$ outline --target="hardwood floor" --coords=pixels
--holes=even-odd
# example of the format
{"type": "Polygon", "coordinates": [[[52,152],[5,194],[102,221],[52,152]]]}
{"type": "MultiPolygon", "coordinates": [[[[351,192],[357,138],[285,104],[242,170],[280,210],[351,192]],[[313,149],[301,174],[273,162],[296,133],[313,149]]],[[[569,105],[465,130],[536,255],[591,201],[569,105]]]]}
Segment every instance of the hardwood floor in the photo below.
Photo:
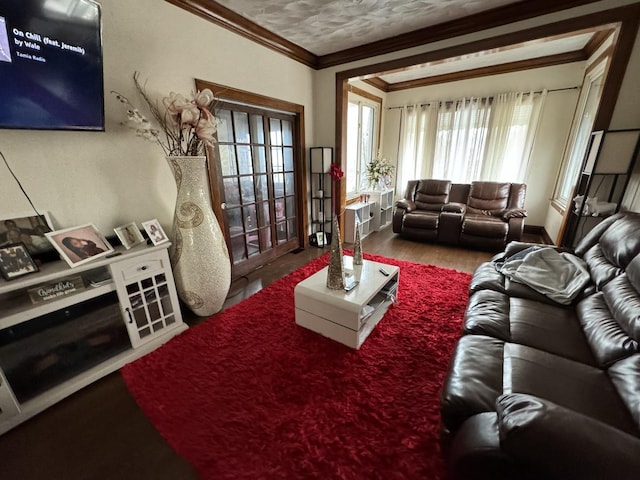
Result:
{"type": "MultiPolygon", "coordinates": [[[[8,480],[25,480],[128,479],[181,480],[194,479],[198,477],[191,466],[174,452],[148,421],[126,389],[119,373],[114,373],[98,381],[52,407],[27,422],[0,436],[0,478],[8,480]]],[[[389,227],[385,231],[372,234],[363,240],[363,251],[418,263],[433,264],[472,273],[477,265],[491,258],[491,253],[461,249],[406,240],[394,235],[389,227]]],[[[297,254],[291,253],[235,282],[225,303],[225,308],[238,302],[329,250],[309,247],[297,254]]],[[[187,323],[194,325],[204,320],[185,313],[187,323]]],[[[525,241],[541,241],[533,236],[525,241]]]]}

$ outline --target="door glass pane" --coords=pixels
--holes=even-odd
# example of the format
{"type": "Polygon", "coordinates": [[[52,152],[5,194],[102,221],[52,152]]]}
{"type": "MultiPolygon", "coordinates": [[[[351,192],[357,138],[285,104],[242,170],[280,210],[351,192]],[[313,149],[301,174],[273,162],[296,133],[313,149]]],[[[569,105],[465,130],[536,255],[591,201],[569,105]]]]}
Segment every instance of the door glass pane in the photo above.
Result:
{"type": "Polygon", "coordinates": [[[263,214],[262,218],[263,220],[260,226],[266,226],[270,225],[270,214],[269,203],[265,201],[262,205],[262,210],[263,214]]]}
{"type": "Polygon", "coordinates": [[[269,119],[270,129],[270,140],[272,145],[279,145],[277,146],[283,145],[281,128],[279,119],[275,119],[271,118],[273,119],[269,119]]]}
{"type": "Polygon", "coordinates": [[[237,150],[239,171],[241,175],[253,173],[253,165],[251,153],[251,148],[248,146],[236,146],[237,150]]]}
{"type": "Polygon", "coordinates": [[[256,173],[267,173],[267,163],[265,151],[265,147],[254,147],[255,163],[255,169],[256,173]]]}
{"type": "Polygon", "coordinates": [[[288,218],[291,217],[295,217],[295,198],[293,197],[287,197],[286,200],[286,215],[288,218]]]}
{"type": "Polygon", "coordinates": [[[219,152],[221,168],[223,176],[236,175],[237,173],[235,151],[233,145],[219,145],[219,152]]]}
{"type": "Polygon", "coordinates": [[[268,190],[267,177],[266,175],[255,176],[256,180],[256,193],[259,200],[264,200],[269,198],[268,190]]]}
{"type": "Polygon", "coordinates": [[[286,216],[285,209],[285,204],[284,199],[280,198],[282,199],[277,199],[275,202],[275,206],[276,222],[280,222],[285,220],[286,216]]]}
{"type": "Polygon", "coordinates": [[[233,115],[234,119],[235,133],[235,139],[236,143],[250,143],[250,139],[248,119],[248,115],[243,112],[234,112],[233,115]]]}
{"type": "Polygon", "coordinates": [[[251,115],[251,122],[253,134],[253,143],[264,144],[265,140],[264,134],[264,130],[263,117],[259,115],[251,115]]]}
{"type": "Polygon", "coordinates": [[[345,174],[347,192],[357,192],[358,160],[358,144],[359,104],[349,102],[347,112],[347,146],[346,150],[347,158],[347,166],[345,174]]]}
{"type": "Polygon", "coordinates": [[[283,176],[285,176],[285,183],[286,187],[285,190],[287,195],[291,195],[295,194],[295,181],[294,174],[292,173],[287,173],[283,176]]]}
{"type": "Polygon", "coordinates": [[[217,128],[217,136],[219,142],[233,142],[233,133],[231,117],[231,112],[228,110],[219,110],[215,113],[218,121],[217,128]]]}
{"type": "Polygon", "coordinates": [[[242,217],[240,208],[226,209],[227,218],[231,235],[237,234],[238,232],[242,232],[242,217]]]}
{"type": "Polygon", "coordinates": [[[284,170],[287,171],[293,171],[294,169],[293,152],[293,148],[289,147],[285,147],[283,150],[284,154],[284,170]]]}
{"type": "Polygon", "coordinates": [[[282,124],[283,140],[283,145],[289,146],[293,145],[292,122],[284,120],[280,123],[282,124]]]}
{"type": "Polygon", "coordinates": [[[245,227],[245,231],[253,230],[257,228],[256,212],[255,204],[247,207],[243,209],[244,215],[245,227]]]}
{"type": "Polygon", "coordinates": [[[288,238],[291,239],[296,237],[297,225],[296,219],[292,218],[287,221],[288,225],[288,238]]]}
{"type": "Polygon", "coordinates": [[[234,177],[232,178],[226,178],[223,180],[224,186],[224,191],[226,203],[229,205],[240,205],[240,199],[238,179],[234,177]]]}
{"type": "Polygon", "coordinates": [[[273,182],[274,194],[277,198],[278,197],[284,196],[284,175],[282,174],[274,174],[273,177],[273,182]]]}
{"type": "Polygon", "coordinates": [[[242,177],[240,178],[242,193],[242,200],[244,204],[255,202],[255,196],[253,180],[254,176],[250,176],[246,177],[242,177]]]}
{"type": "Polygon", "coordinates": [[[275,172],[282,172],[284,168],[284,163],[281,148],[272,148],[271,151],[272,170],[275,172]]]}
{"type": "Polygon", "coordinates": [[[264,228],[260,230],[261,239],[263,247],[264,245],[265,250],[272,249],[271,230],[270,228],[264,228]]]}

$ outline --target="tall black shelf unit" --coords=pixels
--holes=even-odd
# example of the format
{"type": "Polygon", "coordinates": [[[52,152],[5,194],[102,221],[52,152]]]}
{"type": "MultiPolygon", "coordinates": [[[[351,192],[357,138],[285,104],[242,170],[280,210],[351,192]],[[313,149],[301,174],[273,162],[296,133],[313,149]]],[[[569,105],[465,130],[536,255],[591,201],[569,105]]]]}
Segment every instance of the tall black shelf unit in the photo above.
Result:
{"type": "Polygon", "coordinates": [[[576,205],[569,217],[561,242],[562,246],[573,248],[592,229],[604,218],[619,211],[627,188],[632,171],[640,153],[640,129],[627,129],[623,130],[596,131],[592,132],[587,151],[584,158],[575,190],[574,196],[583,195],[584,201],[576,205]],[[587,202],[589,198],[616,204],[615,209],[606,213],[594,214],[588,210],[587,202]]]}
{"type": "Polygon", "coordinates": [[[312,232],[310,238],[310,243],[321,248],[330,245],[333,225],[332,192],[332,180],[330,174],[330,169],[333,162],[333,147],[310,147],[310,171],[311,177],[310,181],[311,201],[311,218],[312,232]]]}

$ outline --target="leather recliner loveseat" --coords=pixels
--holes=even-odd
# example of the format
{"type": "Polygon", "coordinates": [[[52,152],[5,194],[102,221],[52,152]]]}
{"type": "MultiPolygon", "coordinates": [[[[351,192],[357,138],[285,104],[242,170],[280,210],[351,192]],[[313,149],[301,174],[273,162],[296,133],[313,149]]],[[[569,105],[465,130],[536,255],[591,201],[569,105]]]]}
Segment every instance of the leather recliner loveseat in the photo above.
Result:
{"type": "Polygon", "coordinates": [[[510,281],[495,266],[523,254],[530,245],[519,242],[510,243],[504,253],[481,265],[472,278],[469,302],[464,319],[464,333],[455,348],[441,394],[441,414],[444,449],[447,453],[450,478],[467,480],[490,479],[636,479],[640,473],[640,215],[626,212],[605,219],[583,239],[572,254],[586,263],[587,284],[574,299],[559,304],[524,284],[510,281]]]}
{"type": "Polygon", "coordinates": [[[409,181],[403,199],[396,202],[393,220],[393,231],[407,237],[422,240],[475,247],[496,251],[503,249],[508,242],[521,239],[526,215],[524,208],[526,185],[517,183],[476,181],[469,184],[455,184],[448,180],[423,179],[409,181]]]}

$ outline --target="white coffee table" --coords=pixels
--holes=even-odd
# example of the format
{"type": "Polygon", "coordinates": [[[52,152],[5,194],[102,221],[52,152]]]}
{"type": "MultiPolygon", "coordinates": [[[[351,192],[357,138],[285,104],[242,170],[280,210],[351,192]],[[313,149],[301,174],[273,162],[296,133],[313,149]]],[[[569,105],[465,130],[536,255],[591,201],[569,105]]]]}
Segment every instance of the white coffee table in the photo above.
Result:
{"type": "Polygon", "coordinates": [[[358,349],[384,315],[391,303],[395,301],[400,273],[398,267],[376,262],[364,260],[362,265],[353,265],[353,257],[344,256],[345,273],[351,274],[359,284],[349,292],[328,289],[326,285],[328,266],[299,283],[294,289],[295,305],[295,320],[297,324],[344,344],[352,348],[358,349]],[[379,269],[386,271],[390,275],[386,276],[379,269]]]}

